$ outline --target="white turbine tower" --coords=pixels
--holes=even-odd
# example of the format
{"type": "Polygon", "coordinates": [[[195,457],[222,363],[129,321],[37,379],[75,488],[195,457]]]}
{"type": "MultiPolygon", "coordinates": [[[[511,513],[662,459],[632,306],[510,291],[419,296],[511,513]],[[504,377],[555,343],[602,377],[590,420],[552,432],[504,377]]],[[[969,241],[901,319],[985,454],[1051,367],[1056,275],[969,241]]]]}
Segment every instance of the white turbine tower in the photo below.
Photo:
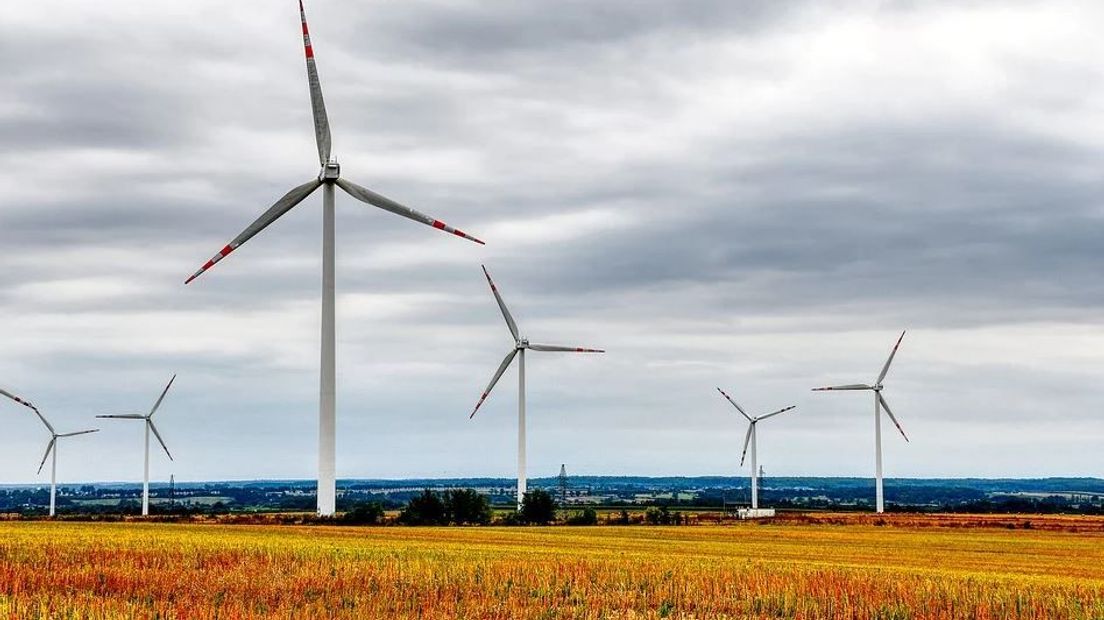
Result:
{"type": "Polygon", "coordinates": [[[745,440],[741,457],[740,466],[743,467],[750,443],[751,450],[751,506],[753,510],[758,508],[758,488],[759,470],[757,464],[757,422],[793,409],[797,406],[791,406],[766,414],[754,417],[748,415],[741,406],[718,386],[718,391],[749,421],[749,425],[745,440]]]}
{"type": "Polygon", "coordinates": [[[409,208],[375,192],[340,177],[340,168],[335,158],[331,156],[331,134],[302,2],[299,6],[305,50],[308,82],[314,121],[318,158],[321,168],[318,177],[290,190],[188,279],[185,283],[189,283],[297,205],[318,188],[323,187],[323,214],[321,353],[317,511],[321,516],[334,515],[336,504],[335,455],[336,432],[335,307],[335,186],[362,202],[481,244],[483,242],[434,218],[409,208]]]}
{"type": "Polygon", "coordinates": [[[816,388],[812,391],[828,391],[869,390],[873,392],[875,428],[876,498],[876,513],[884,513],[883,473],[882,458],[881,423],[881,410],[884,409],[886,413],[904,438],[908,443],[908,438],[901,426],[893,414],[886,400],[882,395],[883,383],[894,357],[905,334],[904,330],[893,348],[880,373],[872,385],[862,384],[853,384],[816,388]]]}
{"type": "Polygon", "coordinates": [[[498,305],[514,341],[514,346],[505,357],[480,398],[469,418],[473,417],[516,356],[519,361],[518,371],[519,385],[517,453],[518,478],[517,483],[517,505],[519,510],[526,490],[526,427],[525,356],[526,350],[554,352],[605,353],[603,350],[569,346],[534,344],[519,334],[518,328],[484,265],[483,270],[498,305]]]}
{"type": "Polygon", "coordinates": [[[164,389],[148,414],[120,414],[96,415],[97,418],[140,420],[145,421],[144,462],[143,493],[142,498],[142,516],[149,516],[149,492],[150,432],[152,432],[164,450],[169,459],[174,460],[151,418],[160,406],[176,377],[175,373],[164,389]]]}

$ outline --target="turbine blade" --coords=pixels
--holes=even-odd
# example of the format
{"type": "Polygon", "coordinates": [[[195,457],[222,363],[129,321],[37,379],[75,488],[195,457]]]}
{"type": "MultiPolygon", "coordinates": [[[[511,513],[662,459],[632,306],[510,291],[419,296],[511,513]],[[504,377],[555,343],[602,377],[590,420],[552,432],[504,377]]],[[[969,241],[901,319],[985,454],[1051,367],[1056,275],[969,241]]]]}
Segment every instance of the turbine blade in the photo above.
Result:
{"type": "Polygon", "coordinates": [[[728,394],[718,387],[718,391],[750,422],[754,420],[746,413],[738,403],[731,398],[728,394]]]}
{"type": "Polygon", "coordinates": [[[473,418],[475,414],[488,396],[517,354],[518,349],[514,347],[506,356],[496,371],[488,386],[481,396],[472,413],[470,414],[469,419],[473,418]]]}
{"type": "Polygon", "coordinates": [[[519,340],[519,331],[516,323],[503,300],[485,265],[481,265],[485,275],[496,301],[512,335],[515,340],[519,340]]]}
{"type": "Polygon", "coordinates": [[[864,384],[849,384],[847,385],[834,386],[815,388],[811,391],[832,391],[855,390],[868,390],[873,389],[872,386],[864,384]]]}
{"type": "Polygon", "coordinates": [[[760,416],[755,419],[759,421],[785,412],[796,408],[796,406],[789,406],[782,409],[760,416]]]}
{"type": "Polygon", "coordinates": [[[158,431],[156,427],[151,420],[147,418],[147,423],[160,444],[166,453],[170,460],[174,460],[166,445],[158,431]]]}
{"type": "Polygon", "coordinates": [[[36,474],[40,474],[48,457],[49,457],[51,450],[54,449],[57,440],[57,436],[53,436],[47,446],[46,450],[36,474]]]}
{"type": "Polygon", "coordinates": [[[884,410],[907,442],[909,442],[909,440],[903,429],[889,407],[887,402],[879,391],[878,398],[884,410]]]}
{"type": "Polygon", "coordinates": [[[483,241],[448,225],[441,221],[396,202],[388,198],[347,180],[338,178],[335,183],[351,196],[361,201],[384,210],[433,227],[480,244],[484,245],[483,241]]]}
{"type": "Polygon", "coordinates": [[[556,352],[596,353],[605,353],[605,350],[571,346],[551,345],[537,344],[531,344],[527,347],[535,351],[556,352]]]}
{"type": "Polygon", "coordinates": [[[303,200],[311,193],[321,185],[321,181],[314,179],[304,184],[292,189],[275,203],[235,238],[185,281],[185,285],[191,282],[272,223],[303,200]]]}
{"type": "Polygon", "coordinates": [[[146,416],[141,414],[103,414],[94,416],[97,418],[125,419],[134,419],[141,420],[146,419],[146,416]]]}
{"type": "Polygon", "coordinates": [[[893,348],[874,385],[880,385],[887,374],[888,371],[901,342],[905,334],[904,330],[893,348]]]}
{"type": "Polygon", "coordinates": [[[57,437],[70,437],[98,432],[101,429],[91,429],[87,430],[80,431],[67,433],[57,435],[57,437]]]}
{"type": "Polygon", "coordinates": [[[307,22],[302,0],[299,3],[306,60],[308,80],[318,153],[320,165],[324,166],[329,161],[331,153],[331,136],[328,119],[325,107],[312,46],[309,35],[307,22]]]}
{"type": "Polygon", "coordinates": [[[754,422],[749,424],[747,433],[745,437],[745,441],[743,446],[743,450],[740,463],[741,468],[744,464],[752,433],[754,426],[754,422]]]}
{"type": "Polygon", "coordinates": [[[155,403],[153,407],[147,417],[151,417],[157,411],[166,395],[169,390],[174,382],[177,375],[174,374],[155,403]]]}
{"type": "Polygon", "coordinates": [[[0,394],[10,399],[19,404],[31,409],[48,429],[54,434],[55,431],[51,424],[47,421],[44,415],[30,402],[15,395],[14,394],[3,389],[0,389],[0,394]]]}

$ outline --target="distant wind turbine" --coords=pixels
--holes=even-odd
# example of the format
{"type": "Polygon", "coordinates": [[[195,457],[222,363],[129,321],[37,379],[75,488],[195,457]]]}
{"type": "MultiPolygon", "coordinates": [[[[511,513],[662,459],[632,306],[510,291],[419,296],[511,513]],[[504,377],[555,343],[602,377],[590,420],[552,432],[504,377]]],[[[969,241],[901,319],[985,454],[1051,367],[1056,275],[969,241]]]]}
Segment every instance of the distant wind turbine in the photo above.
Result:
{"type": "Polygon", "coordinates": [[[49,511],[49,516],[54,517],[56,513],[56,485],[57,463],[57,439],[99,432],[99,428],[67,433],[57,433],[53,427],[41,414],[40,417],[51,434],[51,438],[48,444],[42,460],[38,469],[37,473],[40,474],[47,460],[52,454],[51,481],[49,511]]]}
{"type": "Polygon", "coordinates": [[[142,516],[149,516],[149,474],[150,452],[150,432],[152,432],[164,450],[169,459],[174,460],[164,441],[153,422],[152,417],[157,411],[176,378],[175,373],[164,389],[148,414],[119,414],[97,415],[97,418],[138,420],[145,421],[144,470],[142,504],[142,516]]]}
{"type": "Polygon", "coordinates": [[[749,443],[751,448],[751,509],[758,509],[758,481],[760,473],[757,463],[757,422],[793,409],[797,406],[791,406],[766,414],[754,417],[748,415],[741,406],[718,386],[717,390],[750,422],[746,435],[741,457],[740,466],[743,466],[748,451],[749,443]]]}
{"type": "Polygon", "coordinates": [[[323,188],[322,309],[319,435],[319,466],[317,500],[317,512],[324,516],[334,515],[336,505],[335,450],[336,437],[335,294],[335,185],[356,199],[384,210],[481,244],[480,240],[427,215],[412,209],[341,177],[339,164],[331,154],[331,135],[303,5],[301,0],[299,6],[305,50],[308,82],[314,121],[318,158],[321,168],[318,177],[290,190],[227,245],[184,282],[189,283],[300,203],[319,187],[323,188]]]}
{"type": "Polygon", "coordinates": [[[483,271],[513,339],[515,345],[508,353],[495,373],[486,389],[481,396],[469,418],[473,417],[516,356],[519,361],[518,437],[517,452],[518,477],[517,482],[517,505],[519,510],[526,491],[526,425],[525,354],[526,350],[550,352],[605,353],[603,350],[569,346],[534,344],[520,335],[517,325],[505,304],[498,290],[484,266],[483,271]]]}
{"type": "Polygon", "coordinates": [[[51,484],[49,510],[49,516],[53,517],[56,513],[56,497],[57,439],[98,432],[99,429],[93,429],[59,434],[42,413],[32,403],[0,388],[0,394],[32,410],[51,434],[51,438],[48,444],[43,459],[36,473],[40,474],[47,458],[53,454],[51,476],[51,484]]]}
{"type": "Polygon", "coordinates": [[[816,388],[812,391],[832,391],[865,390],[873,391],[874,396],[876,471],[876,513],[884,513],[883,473],[882,456],[881,425],[881,409],[884,409],[886,413],[907,442],[910,441],[882,395],[883,383],[891,364],[905,334],[904,330],[893,348],[880,373],[872,385],[862,384],[853,384],[816,388]]]}

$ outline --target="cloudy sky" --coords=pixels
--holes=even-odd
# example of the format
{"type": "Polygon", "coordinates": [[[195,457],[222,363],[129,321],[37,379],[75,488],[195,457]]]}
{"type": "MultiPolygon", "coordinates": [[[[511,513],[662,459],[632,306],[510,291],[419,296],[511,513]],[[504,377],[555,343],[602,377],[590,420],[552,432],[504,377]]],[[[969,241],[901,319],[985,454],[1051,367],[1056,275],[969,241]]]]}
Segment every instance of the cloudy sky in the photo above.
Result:
{"type": "MultiPolygon", "coordinates": [[[[537,341],[605,347],[607,355],[533,354],[529,359],[530,473],[650,474],[736,474],[745,425],[714,388],[721,385],[754,412],[798,405],[760,428],[760,457],[767,475],[869,475],[873,468],[873,405],[864,393],[810,393],[815,385],[872,381],[901,330],[909,329],[887,381],[886,396],[912,441],[885,433],[887,476],[1104,475],[1104,278],[1099,261],[1104,230],[1104,45],[1098,34],[1104,11],[1097,2],[763,2],[634,0],[509,2],[312,0],[308,16],[343,175],[484,238],[483,248],[338,196],[338,473],[340,477],[513,475],[517,375],[510,371],[473,421],[467,416],[511,342],[478,265],[486,263],[526,335],[537,341]]],[[[62,431],[99,425],[103,432],[62,444],[59,473],[64,480],[136,480],[141,476],[141,425],[91,418],[96,413],[146,411],[172,373],[180,373],[157,421],[177,460],[154,456],[154,479],[313,478],[316,467],[321,199],[313,196],[187,288],[183,280],[287,190],[318,175],[297,11],[293,0],[116,0],[88,3],[43,0],[6,6],[0,18],[0,318],[0,385],[34,401],[62,431]]],[[[1,402],[0,482],[31,482],[48,435],[27,409],[1,402]]]]}

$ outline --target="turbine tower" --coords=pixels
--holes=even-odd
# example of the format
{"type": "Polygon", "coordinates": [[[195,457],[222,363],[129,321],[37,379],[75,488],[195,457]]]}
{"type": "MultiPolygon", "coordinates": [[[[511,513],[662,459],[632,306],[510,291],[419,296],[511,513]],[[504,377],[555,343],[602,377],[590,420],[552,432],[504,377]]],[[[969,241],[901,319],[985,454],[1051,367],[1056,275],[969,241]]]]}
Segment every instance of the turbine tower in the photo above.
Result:
{"type": "Polygon", "coordinates": [[[758,508],[758,483],[760,474],[757,463],[757,422],[791,410],[797,406],[791,406],[766,414],[754,417],[748,415],[741,406],[719,387],[717,389],[749,422],[739,466],[743,467],[750,443],[751,451],[751,506],[753,510],[758,508]]]}
{"type": "Polygon", "coordinates": [[[526,350],[550,352],[605,353],[603,350],[569,346],[534,344],[520,335],[517,325],[505,304],[484,265],[483,271],[509,330],[515,342],[514,346],[507,354],[492,378],[488,386],[481,396],[469,418],[473,417],[516,356],[519,361],[518,371],[519,383],[517,456],[518,475],[517,484],[517,504],[519,511],[526,489],[526,427],[525,356],[526,350]]]}
{"type": "Polygon", "coordinates": [[[148,414],[119,414],[97,415],[97,418],[140,420],[145,421],[144,462],[144,470],[142,504],[142,516],[149,516],[149,491],[150,433],[152,432],[164,450],[169,459],[174,460],[151,418],[160,406],[176,377],[175,373],[164,389],[148,414]]]}
{"type": "Polygon", "coordinates": [[[884,409],[886,413],[907,442],[910,441],[882,395],[883,383],[891,364],[905,334],[904,330],[893,348],[880,373],[872,385],[862,384],[853,384],[816,388],[812,391],[832,391],[869,390],[873,392],[875,429],[876,498],[876,513],[884,513],[883,470],[882,459],[881,422],[881,410],[884,409]]]}
{"type": "Polygon", "coordinates": [[[308,83],[315,131],[318,159],[321,168],[318,177],[292,189],[274,204],[184,282],[189,283],[300,203],[319,187],[323,188],[323,222],[321,351],[317,512],[322,516],[334,515],[336,504],[335,454],[336,433],[335,300],[335,185],[359,201],[481,244],[483,242],[434,218],[414,210],[341,177],[339,164],[331,154],[331,135],[303,5],[301,0],[299,6],[305,51],[308,83]]]}

